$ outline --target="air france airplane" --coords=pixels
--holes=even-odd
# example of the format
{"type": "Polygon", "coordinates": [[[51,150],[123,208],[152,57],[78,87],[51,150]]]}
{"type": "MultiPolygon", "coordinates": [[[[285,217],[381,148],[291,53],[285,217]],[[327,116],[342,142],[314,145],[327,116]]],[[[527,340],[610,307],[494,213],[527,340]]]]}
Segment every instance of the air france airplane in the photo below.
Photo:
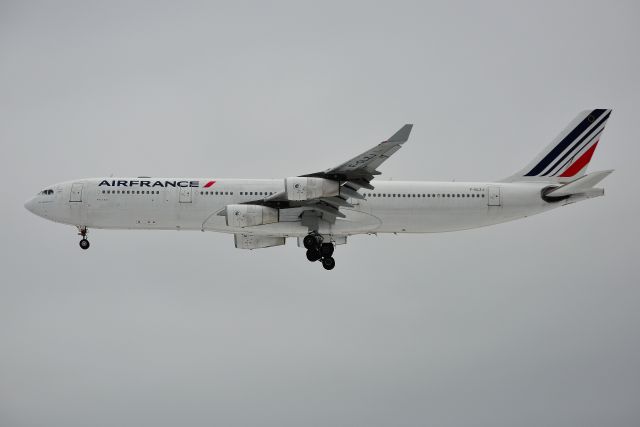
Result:
{"type": "Polygon", "coordinates": [[[429,233],[455,231],[487,226],[526,217],[604,194],[604,189],[594,187],[613,170],[585,173],[611,112],[608,108],[582,111],[533,161],[512,176],[496,182],[442,182],[373,180],[379,173],[378,168],[408,140],[413,125],[406,124],[392,136],[369,150],[338,166],[319,172],[281,179],[165,178],[137,177],[79,179],[52,185],[41,191],[24,205],[30,212],[49,220],[77,227],[81,237],[80,248],[89,249],[88,229],[200,230],[233,234],[236,248],[255,249],[284,245],[287,238],[297,238],[299,246],[305,247],[308,261],[319,261],[328,271],[335,267],[334,250],[336,245],[345,244],[348,236],[360,234],[393,233],[429,233]]]}

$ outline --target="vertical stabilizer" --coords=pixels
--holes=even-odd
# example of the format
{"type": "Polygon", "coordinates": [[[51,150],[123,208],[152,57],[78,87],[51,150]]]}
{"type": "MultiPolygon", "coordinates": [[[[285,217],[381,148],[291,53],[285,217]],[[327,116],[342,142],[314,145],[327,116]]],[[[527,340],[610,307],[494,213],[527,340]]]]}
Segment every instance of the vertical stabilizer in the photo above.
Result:
{"type": "Polygon", "coordinates": [[[518,181],[527,181],[568,182],[583,176],[599,142],[612,110],[608,109],[583,110],[538,156],[523,169],[505,180],[509,182],[518,181]]]}

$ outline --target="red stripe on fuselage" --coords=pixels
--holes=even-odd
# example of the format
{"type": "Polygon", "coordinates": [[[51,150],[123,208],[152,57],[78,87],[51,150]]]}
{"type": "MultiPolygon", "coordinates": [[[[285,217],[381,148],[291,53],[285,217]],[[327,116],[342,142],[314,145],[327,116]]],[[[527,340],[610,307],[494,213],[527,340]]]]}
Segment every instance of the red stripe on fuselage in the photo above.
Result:
{"type": "Polygon", "coordinates": [[[590,161],[594,152],[599,141],[596,141],[580,158],[570,165],[570,167],[565,170],[565,172],[558,176],[562,177],[571,177],[575,175],[587,165],[590,161]]]}
{"type": "Polygon", "coordinates": [[[215,184],[216,181],[210,181],[206,183],[203,188],[207,188],[211,187],[214,183],[215,184]]]}

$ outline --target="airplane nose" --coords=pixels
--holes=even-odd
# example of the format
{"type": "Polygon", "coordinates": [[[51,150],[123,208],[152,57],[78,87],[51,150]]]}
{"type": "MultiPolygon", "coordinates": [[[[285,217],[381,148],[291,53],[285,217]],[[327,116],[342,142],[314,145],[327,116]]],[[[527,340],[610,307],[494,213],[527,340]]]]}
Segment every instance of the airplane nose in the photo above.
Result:
{"type": "Polygon", "coordinates": [[[29,211],[32,213],[35,213],[35,200],[33,199],[31,199],[26,202],[25,201],[24,207],[29,211]]]}

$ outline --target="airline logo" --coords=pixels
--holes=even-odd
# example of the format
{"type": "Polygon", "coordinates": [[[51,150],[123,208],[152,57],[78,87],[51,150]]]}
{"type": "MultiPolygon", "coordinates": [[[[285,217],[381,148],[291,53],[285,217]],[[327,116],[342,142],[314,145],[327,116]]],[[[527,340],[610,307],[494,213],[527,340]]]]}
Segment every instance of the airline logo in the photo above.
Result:
{"type": "Polygon", "coordinates": [[[525,176],[573,177],[586,167],[590,161],[598,143],[607,121],[611,113],[610,109],[596,109],[589,112],[583,120],[573,129],[530,170],[525,176]]]}
{"type": "MultiPolygon", "coordinates": [[[[174,180],[155,181],[147,180],[102,180],[97,186],[122,187],[161,187],[165,188],[170,187],[193,187],[197,188],[200,187],[200,181],[174,180]]],[[[209,188],[214,185],[216,181],[207,181],[202,188],[209,188]]]]}

